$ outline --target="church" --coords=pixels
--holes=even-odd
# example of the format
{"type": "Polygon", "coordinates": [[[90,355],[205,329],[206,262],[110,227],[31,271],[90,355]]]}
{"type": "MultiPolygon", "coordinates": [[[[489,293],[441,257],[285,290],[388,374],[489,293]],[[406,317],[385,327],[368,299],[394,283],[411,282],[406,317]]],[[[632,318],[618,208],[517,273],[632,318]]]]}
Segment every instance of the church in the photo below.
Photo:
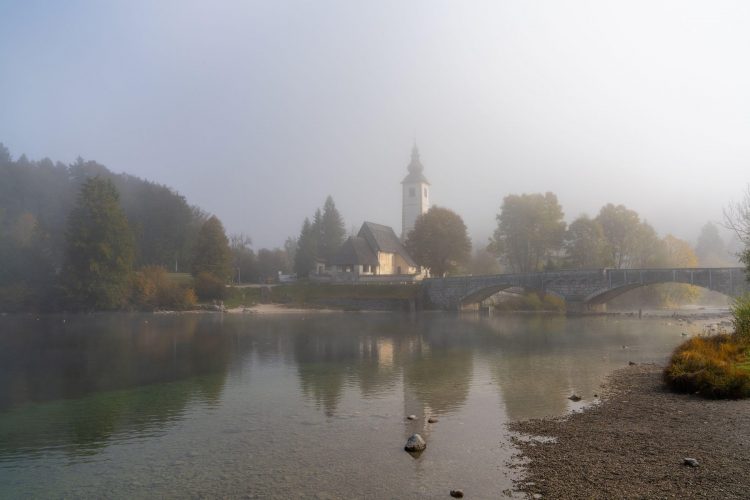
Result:
{"type": "Polygon", "coordinates": [[[412,149],[411,160],[407,168],[408,173],[401,183],[402,187],[402,218],[401,237],[399,238],[391,227],[371,222],[364,222],[357,235],[349,238],[329,263],[331,274],[335,281],[369,281],[368,278],[377,280],[388,279],[397,279],[405,281],[413,281],[423,278],[425,273],[414,261],[402,243],[413,228],[417,218],[429,210],[429,182],[424,175],[418,149],[416,143],[412,149]]]}

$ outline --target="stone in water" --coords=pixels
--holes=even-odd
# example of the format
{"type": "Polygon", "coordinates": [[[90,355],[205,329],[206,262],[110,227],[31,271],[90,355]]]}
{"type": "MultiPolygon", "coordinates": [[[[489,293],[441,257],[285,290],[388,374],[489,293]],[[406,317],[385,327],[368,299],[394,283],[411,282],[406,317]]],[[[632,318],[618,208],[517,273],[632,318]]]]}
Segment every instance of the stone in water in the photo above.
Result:
{"type": "Polygon", "coordinates": [[[424,439],[418,434],[414,434],[409,437],[407,441],[404,450],[410,452],[416,452],[423,451],[426,447],[426,443],[424,439]]]}

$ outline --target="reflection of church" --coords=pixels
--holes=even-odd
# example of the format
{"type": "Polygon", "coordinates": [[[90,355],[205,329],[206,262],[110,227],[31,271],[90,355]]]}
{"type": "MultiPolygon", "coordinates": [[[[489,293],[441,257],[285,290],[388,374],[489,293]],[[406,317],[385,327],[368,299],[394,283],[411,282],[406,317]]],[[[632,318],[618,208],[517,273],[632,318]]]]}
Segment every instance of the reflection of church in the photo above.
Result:
{"type": "Polygon", "coordinates": [[[423,174],[424,168],[420,160],[419,152],[415,143],[412,151],[411,160],[407,168],[408,173],[402,182],[402,218],[401,239],[391,227],[371,222],[365,222],[356,236],[350,237],[342,246],[330,262],[330,271],[334,281],[389,281],[395,278],[399,281],[414,281],[424,276],[402,243],[413,228],[418,217],[427,212],[429,205],[429,182],[423,174]]]}

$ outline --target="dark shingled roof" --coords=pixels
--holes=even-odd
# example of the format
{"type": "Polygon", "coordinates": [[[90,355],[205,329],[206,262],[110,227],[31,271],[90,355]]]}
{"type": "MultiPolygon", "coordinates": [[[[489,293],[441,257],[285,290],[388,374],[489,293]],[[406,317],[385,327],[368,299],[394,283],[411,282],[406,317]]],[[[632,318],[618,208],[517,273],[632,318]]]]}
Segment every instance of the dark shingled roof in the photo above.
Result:
{"type": "Polygon", "coordinates": [[[363,238],[367,241],[369,247],[375,252],[379,252],[394,253],[398,254],[406,261],[409,266],[417,267],[417,265],[408,253],[391,227],[370,222],[364,222],[357,236],[363,238]]]}
{"type": "Polygon", "coordinates": [[[370,248],[366,239],[358,236],[347,239],[339,250],[331,260],[331,264],[340,266],[355,265],[365,265],[378,266],[378,261],[377,257],[370,248]]]}

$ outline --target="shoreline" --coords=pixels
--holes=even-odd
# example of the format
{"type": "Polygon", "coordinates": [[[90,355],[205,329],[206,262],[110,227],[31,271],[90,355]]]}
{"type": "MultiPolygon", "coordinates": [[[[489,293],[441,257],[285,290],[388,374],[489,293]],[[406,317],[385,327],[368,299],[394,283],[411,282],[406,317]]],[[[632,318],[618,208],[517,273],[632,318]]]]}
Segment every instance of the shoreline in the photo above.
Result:
{"type": "Polygon", "coordinates": [[[750,478],[750,400],[711,400],[669,392],[661,381],[662,367],[655,365],[636,365],[614,371],[603,386],[601,403],[588,406],[584,411],[557,418],[537,419],[510,423],[508,427],[515,434],[513,441],[519,452],[511,466],[522,470],[521,479],[516,481],[515,489],[537,498],[747,498],[750,478]],[[698,468],[682,464],[687,457],[698,460],[698,468]]]}

